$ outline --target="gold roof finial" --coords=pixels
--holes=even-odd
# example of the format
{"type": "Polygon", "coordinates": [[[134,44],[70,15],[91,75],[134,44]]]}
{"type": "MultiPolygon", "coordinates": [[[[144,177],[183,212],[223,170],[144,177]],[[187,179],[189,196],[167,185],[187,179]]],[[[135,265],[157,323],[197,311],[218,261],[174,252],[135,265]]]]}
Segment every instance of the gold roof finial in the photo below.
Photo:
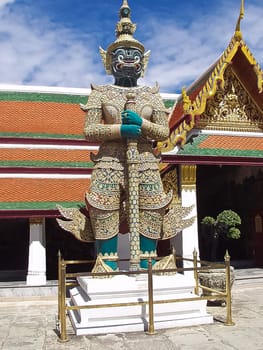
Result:
{"type": "Polygon", "coordinates": [[[240,26],[241,21],[244,17],[244,0],[241,0],[241,4],[239,17],[237,22],[234,36],[236,40],[241,40],[242,38],[242,34],[240,26]]]}
{"type": "Polygon", "coordinates": [[[135,48],[140,50],[144,54],[145,60],[145,66],[146,68],[149,56],[149,51],[145,53],[144,45],[134,38],[133,35],[136,30],[136,24],[132,23],[131,18],[131,10],[128,4],[128,0],[123,0],[122,4],[119,11],[119,17],[120,19],[116,26],[115,32],[116,36],[116,40],[110,44],[106,51],[100,48],[100,52],[107,74],[112,74],[112,69],[111,65],[112,61],[112,53],[116,48],[123,47],[135,48]]]}

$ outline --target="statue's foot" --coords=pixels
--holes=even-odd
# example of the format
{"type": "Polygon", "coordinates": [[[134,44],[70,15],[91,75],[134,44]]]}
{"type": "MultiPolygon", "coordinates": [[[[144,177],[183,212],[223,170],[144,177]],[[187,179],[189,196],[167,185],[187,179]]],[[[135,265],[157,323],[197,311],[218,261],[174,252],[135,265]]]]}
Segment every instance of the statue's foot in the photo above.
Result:
{"type": "Polygon", "coordinates": [[[94,275],[93,278],[110,278],[114,276],[110,274],[111,272],[118,271],[118,268],[117,261],[104,260],[100,257],[102,256],[97,256],[97,258],[94,266],[92,270],[92,273],[103,273],[103,275],[94,275]]]}
{"type": "Polygon", "coordinates": [[[176,269],[177,269],[175,258],[173,254],[170,255],[165,257],[160,260],[155,264],[154,269],[155,270],[159,270],[161,271],[156,274],[160,275],[172,275],[177,273],[176,269]],[[170,271],[162,272],[162,270],[166,270],[164,269],[169,269],[173,271],[170,271]]]}

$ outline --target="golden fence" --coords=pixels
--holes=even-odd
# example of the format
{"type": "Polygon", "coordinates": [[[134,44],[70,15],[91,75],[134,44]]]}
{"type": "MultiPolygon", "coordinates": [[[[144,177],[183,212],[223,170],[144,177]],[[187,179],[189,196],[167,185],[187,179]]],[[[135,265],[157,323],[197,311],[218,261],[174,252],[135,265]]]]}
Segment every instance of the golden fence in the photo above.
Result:
{"type": "MultiPolygon", "coordinates": [[[[226,306],[226,316],[225,325],[234,325],[232,318],[232,305],[230,273],[230,257],[227,251],[224,263],[221,264],[209,262],[197,259],[197,252],[193,251],[193,259],[189,259],[176,256],[174,251],[175,262],[180,261],[185,261],[192,262],[193,267],[186,268],[162,269],[154,270],[151,257],[148,260],[148,270],[124,271],[101,273],[84,272],[72,273],[67,272],[68,265],[90,264],[94,264],[95,260],[64,260],[60,253],[58,255],[58,310],[57,329],[60,342],[67,342],[68,340],[66,323],[68,311],[73,310],[96,308],[105,308],[144,305],[148,305],[148,313],[149,317],[147,334],[151,335],[155,333],[154,324],[154,304],[173,303],[177,303],[189,301],[204,300],[225,300],[226,306]],[[148,278],[148,300],[133,302],[92,305],[78,306],[76,305],[72,306],[67,304],[67,288],[79,285],[77,279],[80,276],[100,277],[112,275],[138,275],[141,274],[147,274],[148,278]],[[153,278],[153,274],[181,273],[193,270],[195,281],[195,296],[190,298],[185,298],[158,300],[154,300],[153,278]],[[199,271],[223,269],[225,269],[225,290],[213,289],[200,284],[199,275],[199,271]],[[213,293],[210,295],[199,294],[201,289],[213,293]]],[[[128,261],[123,258],[118,261],[128,261]]]]}

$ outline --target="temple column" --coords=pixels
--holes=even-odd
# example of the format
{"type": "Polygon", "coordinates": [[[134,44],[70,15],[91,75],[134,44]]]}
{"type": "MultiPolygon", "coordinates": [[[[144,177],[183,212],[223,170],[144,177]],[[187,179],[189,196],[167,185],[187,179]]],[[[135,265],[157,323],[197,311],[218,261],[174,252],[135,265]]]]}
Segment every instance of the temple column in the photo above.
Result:
{"type": "MultiPolygon", "coordinates": [[[[195,216],[196,218],[193,224],[183,230],[182,235],[182,257],[192,259],[194,248],[197,252],[198,260],[199,258],[199,250],[198,235],[197,212],[196,187],[196,165],[180,165],[181,192],[182,206],[188,207],[192,205],[194,206],[192,211],[189,215],[189,217],[195,216]]],[[[194,267],[191,261],[184,261],[184,268],[194,267]]],[[[194,277],[194,271],[185,271],[185,275],[190,277],[194,277]]]]}
{"type": "Polygon", "coordinates": [[[46,246],[45,237],[45,223],[43,218],[30,218],[30,227],[29,250],[28,269],[27,278],[27,282],[26,280],[27,285],[46,285],[46,249],[45,244],[46,246]]]}

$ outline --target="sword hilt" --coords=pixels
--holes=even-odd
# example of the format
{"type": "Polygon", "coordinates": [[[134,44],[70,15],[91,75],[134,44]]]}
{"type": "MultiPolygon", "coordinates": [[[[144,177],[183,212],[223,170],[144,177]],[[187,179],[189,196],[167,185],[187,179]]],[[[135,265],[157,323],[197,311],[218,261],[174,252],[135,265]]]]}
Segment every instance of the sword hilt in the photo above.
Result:
{"type": "Polygon", "coordinates": [[[135,111],[135,107],[136,103],[135,97],[136,97],[134,93],[132,92],[128,92],[126,96],[126,100],[127,98],[125,105],[125,109],[129,109],[130,110],[135,111]]]}

